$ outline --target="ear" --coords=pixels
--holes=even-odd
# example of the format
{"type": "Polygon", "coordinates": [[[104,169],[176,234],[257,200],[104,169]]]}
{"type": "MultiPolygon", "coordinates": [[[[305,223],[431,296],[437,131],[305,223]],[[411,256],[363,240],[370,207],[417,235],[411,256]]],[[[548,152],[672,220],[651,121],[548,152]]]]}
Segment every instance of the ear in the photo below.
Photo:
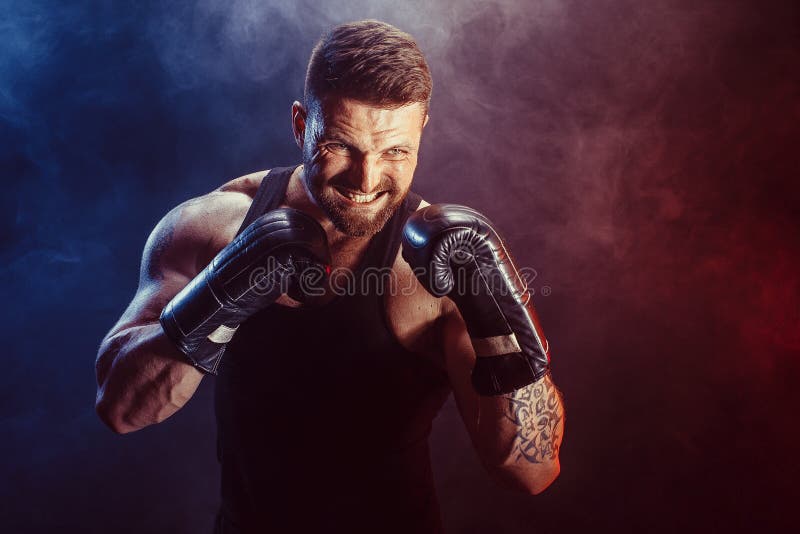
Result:
{"type": "Polygon", "coordinates": [[[292,127],[295,140],[300,149],[302,150],[304,146],[304,140],[306,125],[307,112],[302,104],[295,100],[292,105],[291,115],[292,121],[292,127]]]}
{"type": "Polygon", "coordinates": [[[426,114],[423,123],[422,128],[424,129],[428,122],[430,117],[429,116],[426,112],[426,114]]]}

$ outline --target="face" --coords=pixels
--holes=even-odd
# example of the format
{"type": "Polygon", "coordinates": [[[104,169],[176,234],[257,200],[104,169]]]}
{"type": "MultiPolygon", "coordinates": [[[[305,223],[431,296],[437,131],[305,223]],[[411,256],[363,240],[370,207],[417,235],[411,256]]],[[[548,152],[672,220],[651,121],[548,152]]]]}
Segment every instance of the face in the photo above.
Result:
{"type": "Polygon", "coordinates": [[[385,109],[347,98],[331,98],[312,103],[307,111],[298,101],[294,103],[292,112],[295,137],[303,153],[304,174],[303,178],[306,188],[313,199],[340,232],[353,237],[371,236],[380,231],[404,199],[410,187],[416,166],[422,130],[428,118],[421,103],[415,103],[392,109],[385,109]]]}

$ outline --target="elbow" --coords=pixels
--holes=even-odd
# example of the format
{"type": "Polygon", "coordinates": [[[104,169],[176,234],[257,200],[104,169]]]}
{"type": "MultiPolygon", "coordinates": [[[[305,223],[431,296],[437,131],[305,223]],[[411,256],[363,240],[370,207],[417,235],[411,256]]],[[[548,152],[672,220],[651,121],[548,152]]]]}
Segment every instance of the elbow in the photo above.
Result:
{"type": "Polygon", "coordinates": [[[505,465],[490,469],[489,473],[494,481],[506,489],[519,493],[534,495],[541,494],[556,480],[560,473],[560,465],[558,457],[548,462],[521,467],[516,465],[505,465]]]}
{"type": "Polygon", "coordinates": [[[110,429],[117,434],[121,435],[129,433],[141,428],[127,423],[120,410],[112,403],[105,399],[102,395],[98,395],[95,405],[95,411],[101,421],[110,429]]]}
{"type": "Polygon", "coordinates": [[[548,469],[539,477],[532,481],[526,486],[525,491],[532,495],[538,495],[547,489],[556,480],[560,473],[560,464],[557,459],[556,459],[548,469]]]}

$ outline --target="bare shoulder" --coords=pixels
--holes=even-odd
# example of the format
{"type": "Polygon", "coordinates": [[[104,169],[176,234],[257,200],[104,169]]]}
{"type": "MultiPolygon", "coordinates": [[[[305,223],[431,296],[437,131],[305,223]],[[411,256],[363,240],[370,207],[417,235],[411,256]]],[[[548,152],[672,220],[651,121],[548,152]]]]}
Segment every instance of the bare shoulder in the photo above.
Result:
{"type": "Polygon", "coordinates": [[[192,277],[205,267],[215,254],[232,240],[245,217],[260,183],[268,171],[261,171],[231,180],[209,193],[189,199],[174,207],[159,221],[148,238],[142,260],[141,281],[162,280],[170,273],[192,277]]]}
{"type": "Polygon", "coordinates": [[[225,183],[215,190],[207,194],[184,203],[182,213],[189,239],[201,245],[197,259],[198,267],[203,268],[223,248],[232,241],[243,221],[264,178],[270,170],[262,170],[235,178],[225,183]]]}
{"type": "Polygon", "coordinates": [[[260,185],[263,179],[269,172],[269,170],[262,170],[232,179],[221,186],[215,191],[220,192],[238,192],[246,195],[252,200],[260,185]]]}
{"type": "Polygon", "coordinates": [[[124,327],[156,320],[163,306],[211,261],[215,254],[233,239],[252,202],[248,181],[236,179],[209,193],[184,201],[167,212],[157,223],[147,238],[141,259],[138,288],[133,299],[111,332],[124,327]]]}

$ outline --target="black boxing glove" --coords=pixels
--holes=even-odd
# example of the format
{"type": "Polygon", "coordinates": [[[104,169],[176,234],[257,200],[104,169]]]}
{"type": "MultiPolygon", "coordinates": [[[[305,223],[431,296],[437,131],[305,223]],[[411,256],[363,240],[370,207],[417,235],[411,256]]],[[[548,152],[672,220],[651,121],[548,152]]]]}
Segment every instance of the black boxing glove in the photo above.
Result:
{"type": "Polygon", "coordinates": [[[409,217],[404,227],[401,255],[412,267],[421,284],[435,297],[447,296],[453,300],[463,317],[477,357],[472,373],[472,385],[480,395],[490,396],[511,392],[536,381],[549,372],[549,348],[540,326],[525,283],[514,266],[510,255],[491,223],[485,216],[468,207],[452,204],[434,204],[418,210],[409,217]]]}
{"type": "Polygon", "coordinates": [[[160,322],[165,333],[194,366],[207,373],[215,374],[225,349],[239,325],[256,312],[271,304],[284,293],[301,302],[313,289],[322,287],[329,271],[330,255],[325,231],[316,220],[300,211],[288,208],[281,208],[269,212],[258,218],[217,254],[207,267],[201,272],[166,305],[160,316],[160,322]]]}

